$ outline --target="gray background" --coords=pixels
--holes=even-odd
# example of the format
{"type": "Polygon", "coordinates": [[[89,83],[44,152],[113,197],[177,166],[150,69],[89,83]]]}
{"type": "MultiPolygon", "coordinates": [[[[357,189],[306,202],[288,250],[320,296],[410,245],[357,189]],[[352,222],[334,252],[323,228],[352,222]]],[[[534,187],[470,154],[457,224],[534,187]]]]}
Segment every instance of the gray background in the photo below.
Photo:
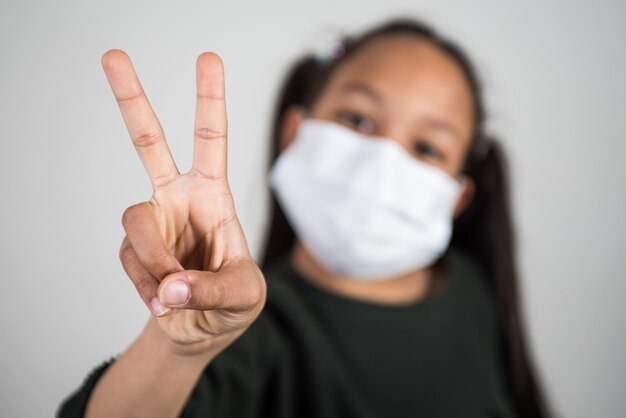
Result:
{"type": "Polygon", "coordinates": [[[0,120],[2,147],[0,151],[0,263],[2,267],[0,315],[0,416],[5,417],[51,416],[62,398],[75,388],[96,364],[124,350],[141,330],[148,313],[119,264],[118,249],[124,233],[119,220],[126,206],[150,198],[150,184],[128,137],[100,65],[101,54],[112,47],[128,51],[164,128],[180,170],[190,168],[194,106],[194,61],[205,50],[217,51],[225,61],[230,132],[229,173],[239,215],[255,256],[265,233],[267,192],[264,174],[271,109],[283,69],[300,53],[322,46],[340,32],[358,30],[389,16],[407,15],[422,17],[461,43],[476,61],[485,81],[492,129],[502,137],[512,159],[514,207],[519,236],[519,253],[531,343],[556,410],[564,417],[621,417],[626,413],[626,329],[623,324],[625,291],[623,251],[626,247],[623,215],[626,199],[624,183],[626,70],[626,7],[624,2],[589,2],[417,1],[412,0],[283,2],[137,1],[114,2],[2,1],[0,5],[0,120]]]}

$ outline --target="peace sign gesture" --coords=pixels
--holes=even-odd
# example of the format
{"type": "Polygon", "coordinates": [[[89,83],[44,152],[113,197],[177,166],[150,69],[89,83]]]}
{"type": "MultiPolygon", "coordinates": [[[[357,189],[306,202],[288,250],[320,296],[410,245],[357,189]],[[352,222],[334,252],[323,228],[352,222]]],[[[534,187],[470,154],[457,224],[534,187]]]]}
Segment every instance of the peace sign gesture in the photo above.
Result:
{"type": "Polygon", "coordinates": [[[180,174],[171,155],[161,126],[148,101],[128,56],[121,50],[110,50],[103,55],[102,64],[136,150],[152,182],[153,194],[149,201],[136,204],[126,209],[122,221],[126,234],[120,249],[120,259],[143,301],[150,309],[168,341],[186,354],[202,353],[212,347],[225,345],[241,334],[260,312],[265,300],[265,282],[262,274],[250,255],[243,231],[237,217],[226,173],[227,147],[227,126],[223,66],[221,59],[214,53],[202,53],[197,60],[197,98],[195,120],[193,165],[189,172],[180,174]]]}

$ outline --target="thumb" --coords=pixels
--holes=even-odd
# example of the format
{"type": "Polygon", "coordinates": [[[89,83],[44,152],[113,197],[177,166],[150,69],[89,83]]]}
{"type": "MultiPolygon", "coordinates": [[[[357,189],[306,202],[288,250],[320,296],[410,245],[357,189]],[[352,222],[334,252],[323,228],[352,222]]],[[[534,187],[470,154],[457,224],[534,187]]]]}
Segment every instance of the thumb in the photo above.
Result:
{"type": "Polygon", "coordinates": [[[201,310],[213,310],[222,309],[241,312],[254,310],[265,299],[265,281],[261,272],[252,259],[229,263],[216,272],[193,270],[186,270],[170,274],[160,283],[158,291],[159,300],[163,305],[174,308],[201,310]]]}

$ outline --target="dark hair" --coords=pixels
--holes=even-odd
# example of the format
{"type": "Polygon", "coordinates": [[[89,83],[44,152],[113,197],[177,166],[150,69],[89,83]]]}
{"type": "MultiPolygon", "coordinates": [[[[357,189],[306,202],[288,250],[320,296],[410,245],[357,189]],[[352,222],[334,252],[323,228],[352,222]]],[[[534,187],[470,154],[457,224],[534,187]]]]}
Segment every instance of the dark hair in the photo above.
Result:
{"type": "MultiPolygon", "coordinates": [[[[383,35],[410,34],[431,42],[449,55],[461,68],[467,79],[472,94],[474,111],[474,130],[472,140],[462,172],[474,180],[476,192],[472,202],[455,221],[450,246],[460,250],[471,256],[485,273],[489,289],[493,292],[501,330],[500,348],[504,358],[507,382],[510,388],[516,409],[521,417],[548,417],[549,413],[525,341],[519,290],[517,280],[513,229],[509,206],[507,166],[503,152],[498,142],[486,134],[484,126],[485,112],[481,87],[473,65],[467,56],[456,44],[442,37],[426,24],[411,20],[402,19],[389,22],[373,29],[356,38],[347,37],[341,41],[344,48],[342,57],[323,59],[311,54],[300,59],[291,69],[282,88],[273,121],[271,164],[279,154],[279,142],[282,116],[290,106],[297,105],[308,109],[314,103],[333,71],[343,62],[370,41],[383,35]]],[[[262,263],[263,269],[291,250],[295,240],[295,235],[276,199],[272,196],[270,215],[271,221],[262,263]]]]}

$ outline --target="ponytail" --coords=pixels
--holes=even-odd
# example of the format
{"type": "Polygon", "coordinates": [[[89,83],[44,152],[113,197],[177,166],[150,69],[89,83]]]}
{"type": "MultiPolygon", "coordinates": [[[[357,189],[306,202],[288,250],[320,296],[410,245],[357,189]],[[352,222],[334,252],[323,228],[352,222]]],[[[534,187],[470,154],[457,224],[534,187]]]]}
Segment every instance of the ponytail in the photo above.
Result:
{"type": "Polygon", "coordinates": [[[455,222],[450,246],[459,249],[472,257],[484,271],[488,286],[493,294],[499,321],[501,339],[500,344],[501,355],[504,360],[507,377],[516,407],[522,417],[543,417],[548,415],[528,352],[524,337],[523,321],[518,284],[514,245],[515,239],[509,205],[509,185],[507,163],[504,153],[499,143],[493,139],[480,138],[475,150],[481,150],[469,156],[464,173],[475,182],[475,195],[471,203],[455,222]]]}
{"type": "MultiPolygon", "coordinates": [[[[280,98],[275,111],[273,123],[271,156],[270,165],[276,160],[280,151],[279,142],[282,117],[287,109],[291,106],[303,106],[308,107],[314,90],[320,79],[319,64],[311,54],[298,61],[289,72],[279,95],[280,98]]],[[[271,222],[265,252],[262,257],[261,268],[264,270],[276,260],[290,251],[295,241],[295,235],[273,193],[272,192],[270,206],[271,222]]]]}

